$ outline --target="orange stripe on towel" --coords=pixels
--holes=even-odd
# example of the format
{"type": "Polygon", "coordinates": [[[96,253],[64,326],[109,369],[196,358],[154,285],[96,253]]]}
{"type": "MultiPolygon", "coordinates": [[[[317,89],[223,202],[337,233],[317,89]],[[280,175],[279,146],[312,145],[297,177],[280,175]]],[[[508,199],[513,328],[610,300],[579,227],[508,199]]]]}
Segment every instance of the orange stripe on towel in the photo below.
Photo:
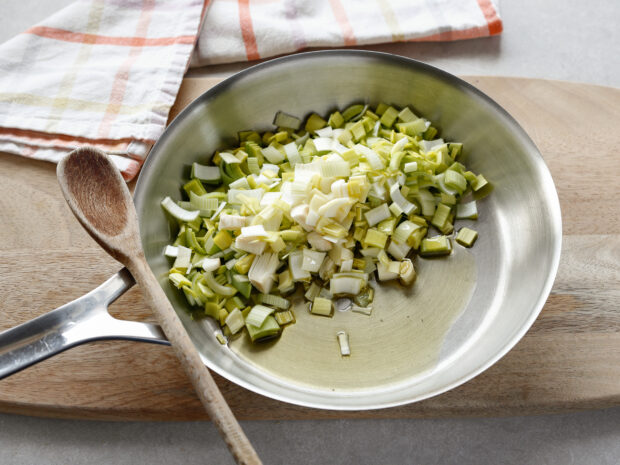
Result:
{"type": "Polygon", "coordinates": [[[239,0],[238,3],[240,26],[243,40],[246,51],[246,55],[249,61],[261,59],[258,52],[255,34],[253,28],[252,20],[250,10],[249,0],[239,0]]]}
{"type": "Polygon", "coordinates": [[[350,23],[346,15],[346,12],[340,0],[330,0],[330,4],[332,8],[335,17],[340,27],[343,34],[344,42],[344,46],[349,46],[356,45],[357,41],[354,34],[350,23]]]}
{"type": "Polygon", "coordinates": [[[490,0],[478,0],[478,4],[481,9],[487,23],[489,35],[496,35],[502,33],[503,27],[502,22],[498,16],[494,6],[490,0]]]}
{"type": "Polygon", "coordinates": [[[56,28],[41,26],[36,26],[25,31],[25,33],[47,38],[68,42],[92,44],[114,45],[135,47],[152,46],[165,46],[175,44],[193,44],[195,40],[195,36],[191,35],[187,35],[175,37],[147,38],[143,37],[118,37],[95,34],[73,32],[56,28]]]}
{"type": "MultiPolygon", "coordinates": [[[[125,61],[121,64],[120,68],[116,74],[113,82],[110,97],[110,101],[99,127],[98,134],[98,138],[108,138],[112,123],[117,116],[124,99],[128,81],[130,68],[140,55],[142,47],[134,47],[130,49],[129,54],[125,61]]],[[[155,3],[154,0],[144,0],[141,12],[136,29],[136,36],[144,35],[147,33],[155,3]]]]}

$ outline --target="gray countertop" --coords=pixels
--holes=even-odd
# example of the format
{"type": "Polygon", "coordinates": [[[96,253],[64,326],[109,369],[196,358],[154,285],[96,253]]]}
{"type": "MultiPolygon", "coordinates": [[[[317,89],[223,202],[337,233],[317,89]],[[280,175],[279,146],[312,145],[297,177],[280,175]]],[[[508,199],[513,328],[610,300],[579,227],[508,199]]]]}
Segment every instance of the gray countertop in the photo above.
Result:
{"type": "MultiPolygon", "coordinates": [[[[241,424],[266,464],[490,464],[620,464],[620,407],[606,410],[547,416],[471,419],[276,421],[246,421],[241,424]]],[[[500,4],[505,32],[499,37],[451,43],[408,43],[379,45],[366,48],[417,58],[456,74],[520,76],[567,80],[620,87],[619,32],[620,2],[613,0],[505,0],[500,4]]],[[[161,464],[233,463],[213,426],[209,422],[157,423],[136,422],[130,423],[54,420],[0,414],[0,464],[80,464],[84,463],[161,464]]],[[[72,0],[8,0],[3,3],[0,18],[0,43],[68,4],[72,0]]],[[[190,70],[191,75],[227,76],[249,65],[244,63],[190,70]]]]}

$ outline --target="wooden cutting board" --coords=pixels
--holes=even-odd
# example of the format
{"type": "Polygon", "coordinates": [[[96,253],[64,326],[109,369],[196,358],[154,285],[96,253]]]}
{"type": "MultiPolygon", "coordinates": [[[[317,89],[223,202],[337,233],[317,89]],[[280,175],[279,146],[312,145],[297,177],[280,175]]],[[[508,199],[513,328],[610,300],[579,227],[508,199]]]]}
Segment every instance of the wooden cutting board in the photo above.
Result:
{"type": "MultiPolygon", "coordinates": [[[[396,408],[361,412],[332,412],[292,406],[257,395],[216,376],[223,393],[239,419],[273,419],[417,417],[464,415],[478,416],[547,413],[620,405],[620,206],[618,182],[620,178],[620,90],[587,85],[531,79],[470,77],[466,79],[503,105],[524,127],[541,151],[556,183],[562,208],[564,237],[561,263],[553,290],[538,320],[518,345],[493,367],[461,387],[428,400],[396,408]]],[[[55,178],[55,165],[0,153],[0,250],[1,331],[44,313],[93,289],[119,269],[119,265],[106,255],[81,228],[65,204],[55,178]]],[[[196,420],[206,416],[169,347],[131,342],[110,341],[87,344],[70,350],[0,382],[0,411],[54,417],[126,420],[196,420]]],[[[149,313],[138,289],[133,288],[110,308],[113,314],[129,319],[147,320],[149,313]]],[[[215,83],[214,79],[186,79],[172,114],[215,83]]]]}

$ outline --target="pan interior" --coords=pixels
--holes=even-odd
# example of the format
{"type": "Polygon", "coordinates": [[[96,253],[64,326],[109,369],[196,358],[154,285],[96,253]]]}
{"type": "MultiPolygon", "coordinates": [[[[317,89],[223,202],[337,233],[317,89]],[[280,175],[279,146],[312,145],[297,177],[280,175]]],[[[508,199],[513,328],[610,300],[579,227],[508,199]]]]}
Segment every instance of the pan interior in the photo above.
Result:
{"type": "Polygon", "coordinates": [[[548,294],[557,269],[561,236],[559,206],[553,182],[535,146],[515,121],[493,102],[461,80],[415,61],[369,52],[339,51],[302,54],[259,65],[218,85],[191,104],[166,131],[149,156],[138,181],[135,198],[146,257],[208,366],[236,383],[267,396],[302,405],[335,409],[369,409],[401,404],[438,394],[462,383],[491,365],[516,343],[534,321],[548,294]],[[253,347],[242,337],[223,347],[214,339],[212,323],[193,321],[187,316],[185,298],[167,284],[166,274],[170,264],[161,252],[172,236],[158,202],[165,196],[181,199],[180,185],[188,179],[192,161],[206,162],[215,150],[233,146],[237,131],[249,129],[268,130],[278,109],[302,118],[314,111],[322,115],[355,102],[410,105],[415,112],[430,119],[445,139],[464,142],[464,164],[491,180],[495,188],[492,194],[478,203],[479,220],[456,222],[477,230],[481,236],[471,250],[456,245],[450,258],[427,260],[415,259],[418,280],[410,290],[394,284],[380,285],[371,316],[348,312],[335,312],[333,319],[309,315],[305,307],[295,304],[297,323],[285,329],[279,341],[253,347]],[[349,333],[352,356],[341,358],[336,338],[339,329],[349,333]]]}

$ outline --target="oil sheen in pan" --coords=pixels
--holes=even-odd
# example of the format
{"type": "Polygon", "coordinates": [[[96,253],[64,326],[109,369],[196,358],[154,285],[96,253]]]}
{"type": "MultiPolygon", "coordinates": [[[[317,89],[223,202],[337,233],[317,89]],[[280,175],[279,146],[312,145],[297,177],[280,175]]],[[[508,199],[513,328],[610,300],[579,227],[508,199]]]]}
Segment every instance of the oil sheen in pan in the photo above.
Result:
{"type": "Polygon", "coordinates": [[[429,259],[416,259],[417,282],[408,288],[395,282],[378,284],[371,316],[347,311],[335,311],[332,319],[310,314],[302,298],[293,298],[293,309],[297,322],[286,327],[279,339],[261,344],[252,344],[246,336],[231,341],[230,347],[238,356],[275,377],[291,383],[329,391],[345,391],[364,390],[412,379],[434,368],[438,360],[444,339],[452,324],[467,306],[476,285],[476,264],[472,253],[457,245],[449,257],[429,259]],[[341,330],[348,332],[352,355],[341,357],[336,335],[341,330]]]}

